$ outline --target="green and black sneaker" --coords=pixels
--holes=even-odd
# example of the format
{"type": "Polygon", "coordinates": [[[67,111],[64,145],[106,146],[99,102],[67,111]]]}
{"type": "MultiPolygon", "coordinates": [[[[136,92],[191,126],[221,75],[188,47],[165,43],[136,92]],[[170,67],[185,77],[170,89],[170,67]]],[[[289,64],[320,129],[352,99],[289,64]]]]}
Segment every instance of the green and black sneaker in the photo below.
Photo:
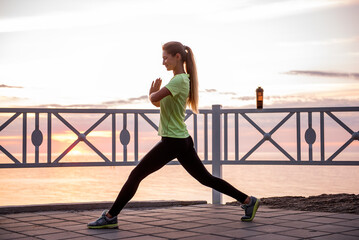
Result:
{"type": "Polygon", "coordinates": [[[250,203],[248,204],[244,204],[240,206],[245,210],[245,215],[240,219],[243,221],[249,222],[253,220],[257,211],[258,208],[260,204],[260,200],[252,196],[250,198],[250,203]]]}
{"type": "Polygon", "coordinates": [[[109,218],[106,216],[107,212],[107,210],[104,210],[100,218],[99,217],[96,221],[88,223],[88,228],[93,229],[113,228],[117,228],[118,227],[118,223],[117,216],[113,217],[114,218],[109,218]]]}

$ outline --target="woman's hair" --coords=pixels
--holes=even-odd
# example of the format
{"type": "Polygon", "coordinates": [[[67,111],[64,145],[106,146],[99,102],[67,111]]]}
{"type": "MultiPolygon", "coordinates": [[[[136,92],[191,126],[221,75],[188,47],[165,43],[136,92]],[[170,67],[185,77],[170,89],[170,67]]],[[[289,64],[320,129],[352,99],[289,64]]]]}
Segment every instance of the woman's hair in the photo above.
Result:
{"type": "Polygon", "coordinates": [[[173,56],[174,56],[178,53],[180,54],[182,59],[185,64],[186,73],[190,75],[190,89],[189,96],[187,99],[187,105],[189,105],[194,113],[198,114],[198,83],[197,70],[195,61],[193,53],[190,47],[186,46],[179,42],[174,42],[174,41],[166,43],[162,47],[162,49],[173,56]]]}

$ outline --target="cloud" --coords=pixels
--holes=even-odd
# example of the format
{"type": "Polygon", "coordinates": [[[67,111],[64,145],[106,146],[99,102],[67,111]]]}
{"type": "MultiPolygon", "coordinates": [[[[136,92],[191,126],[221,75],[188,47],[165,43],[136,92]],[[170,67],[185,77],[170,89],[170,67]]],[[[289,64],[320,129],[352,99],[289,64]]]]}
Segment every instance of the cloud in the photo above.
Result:
{"type": "Polygon", "coordinates": [[[142,102],[148,99],[148,96],[147,95],[143,95],[143,96],[132,98],[127,99],[123,100],[118,100],[105,102],[102,104],[107,105],[111,105],[128,104],[132,104],[140,102],[142,102]]]}
{"type": "MultiPolygon", "coordinates": [[[[284,100],[291,99],[295,98],[296,99],[300,97],[298,96],[267,96],[266,95],[265,100],[277,101],[281,101],[284,100]]],[[[247,101],[252,101],[256,99],[256,97],[254,96],[242,96],[238,97],[232,97],[232,100],[247,101]]]]}
{"type": "Polygon", "coordinates": [[[213,93],[218,91],[215,89],[206,89],[202,92],[213,93]]]}
{"type": "Polygon", "coordinates": [[[359,41],[359,36],[353,36],[355,37],[342,38],[328,39],[324,40],[312,41],[292,42],[282,42],[278,44],[281,46],[288,46],[292,47],[303,46],[323,46],[327,45],[344,44],[349,44],[353,43],[357,44],[359,41]]]}
{"type": "MultiPolygon", "coordinates": [[[[287,108],[310,107],[329,107],[359,106],[359,97],[351,94],[345,95],[345,93],[340,95],[331,97],[327,96],[316,96],[316,94],[289,95],[285,95],[281,96],[280,95],[266,96],[264,98],[264,106],[271,108],[276,108],[283,107],[287,108]],[[348,97],[342,97],[346,96],[348,97]]],[[[255,96],[242,96],[238,97],[233,97],[232,100],[242,101],[246,104],[250,103],[255,104],[255,96]]],[[[253,107],[253,105],[248,105],[249,107],[253,107]]],[[[247,107],[246,105],[241,107],[247,107]]]]}
{"type": "Polygon", "coordinates": [[[108,106],[101,104],[74,104],[70,105],[54,104],[44,104],[40,105],[37,105],[33,107],[40,108],[104,108],[108,106]]]}
{"type": "Polygon", "coordinates": [[[122,99],[113,101],[109,101],[97,104],[74,104],[70,105],[54,104],[48,104],[38,105],[35,107],[44,108],[107,108],[116,106],[121,105],[128,105],[143,102],[148,99],[148,95],[142,95],[144,96],[130,98],[128,99],[122,99]]]}
{"type": "Polygon", "coordinates": [[[15,86],[11,86],[3,84],[0,84],[0,88],[22,88],[24,87],[15,86]]]}
{"type": "Polygon", "coordinates": [[[236,93],[232,92],[221,92],[215,89],[206,89],[202,91],[199,92],[206,93],[217,93],[223,95],[236,95],[236,93]]]}
{"type": "Polygon", "coordinates": [[[283,96],[277,99],[269,101],[265,101],[264,106],[268,106],[270,108],[289,108],[310,107],[340,107],[359,106],[359,98],[344,98],[346,97],[339,98],[331,97],[299,96],[283,96]]]}
{"type": "Polygon", "coordinates": [[[0,96],[0,102],[3,103],[13,102],[17,101],[26,100],[26,98],[12,97],[0,96]]]}
{"type": "Polygon", "coordinates": [[[253,96],[242,96],[240,97],[234,97],[231,99],[235,100],[246,101],[250,101],[255,100],[255,97],[253,96]]]}
{"type": "Polygon", "coordinates": [[[293,70],[295,71],[290,71],[285,73],[285,74],[294,75],[304,75],[309,76],[328,77],[333,77],[350,78],[354,79],[359,80],[359,73],[351,73],[333,72],[315,71],[307,71],[293,70]]]}
{"type": "Polygon", "coordinates": [[[315,0],[310,1],[290,0],[292,1],[284,0],[257,0],[259,1],[254,0],[250,1],[230,1],[222,11],[218,14],[216,18],[212,18],[214,14],[207,16],[219,21],[226,22],[245,21],[262,20],[280,18],[291,16],[298,14],[303,14],[323,9],[337,8],[345,6],[356,5],[358,1],[352,0],[315,0]]]}

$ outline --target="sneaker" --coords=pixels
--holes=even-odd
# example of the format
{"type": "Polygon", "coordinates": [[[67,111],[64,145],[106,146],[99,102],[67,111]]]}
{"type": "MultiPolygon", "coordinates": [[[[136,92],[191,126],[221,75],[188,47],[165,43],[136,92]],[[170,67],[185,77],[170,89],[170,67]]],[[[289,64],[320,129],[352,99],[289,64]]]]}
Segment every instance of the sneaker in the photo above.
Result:
{"type": "Polygon", "coordinates": [[[107,212],[107,210],[104,210],[100,218],[99,217],[96,221],[88,223],[87,227],[92,229],[109,228],[116,228],[118,227],[118,223],[117,216],[113,217],[114,218],[109,218],[106,216],[107,212]]]}
{"type": "Polygon", "coordinates": [[[240,219],[243,221],[244,221],[248,222],[253,220],[257,211],[258,208],[260,204],[260,200],[252,196],[250,198],[250,203],[248,204],[244,204],[240,206],[245,210],[245,215],[240,219]]]}

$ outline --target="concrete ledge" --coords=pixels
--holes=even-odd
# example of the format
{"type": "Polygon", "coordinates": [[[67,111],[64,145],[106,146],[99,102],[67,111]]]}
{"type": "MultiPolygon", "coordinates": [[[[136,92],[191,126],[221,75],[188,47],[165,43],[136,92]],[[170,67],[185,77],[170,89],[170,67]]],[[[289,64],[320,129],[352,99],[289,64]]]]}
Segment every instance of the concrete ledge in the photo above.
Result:
{"type": "MultiPolygon", "coordinates": [[[[113,202],[94,202],[90,203],[65,203],[47,204],[35,205],[13,206],[0,206],[0,214],[20,213],[29,212],[56,211],[68,211],[72,210],[77,211],[85,210],[104,209],[108,209],[112,206],[113,202]]],[[[137,201],[129,202],[124,208],[156,208],[176,206],[183,206],[203,204],[207,204],[207,201],[179,201],[174,200],[170,201],[137,201]]]]}

